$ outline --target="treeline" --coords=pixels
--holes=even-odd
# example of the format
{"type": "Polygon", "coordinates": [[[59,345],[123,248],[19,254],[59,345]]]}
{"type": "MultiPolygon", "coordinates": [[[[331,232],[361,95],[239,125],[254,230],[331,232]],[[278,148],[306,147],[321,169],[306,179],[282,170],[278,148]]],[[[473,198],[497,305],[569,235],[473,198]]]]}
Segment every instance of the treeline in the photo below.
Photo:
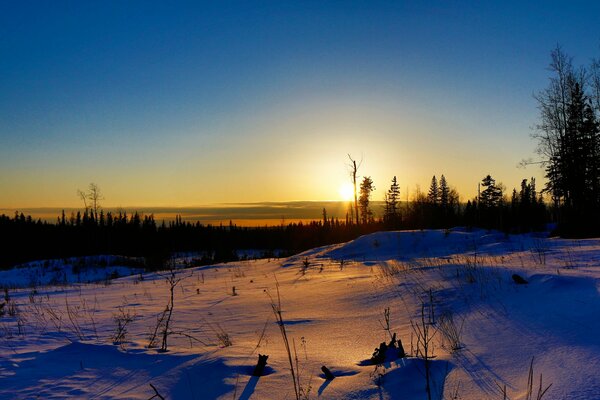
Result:
{"type": "Polygon", "coordinates": [[[101,254],[110,254],[144,257],[147,268],[160,268],[174,252],[197,252],[201,254],[197,262],[203,264],[237,260],[237,251],[247,249],[262,250],[266,256],[276,254],[288,255],[319,246],[347,241],[364,234],[382,230],[445,228],[462,225],[498,229],[508,232],[521,232],[543,228],[549,215],[536,191],[534,180],[523,182],[519,191],[513,191],[512,198],[508,199],[490,176],[483,179],[481,195],[473,200],[461,205],[457,192],[449,186],[444,176],[438,181],[434,176],[428,193],[417,193],[410,203],[400,203],[400,188],[394,176],[382,210],[371,210],[367,197],[363,191],[359,209],[354,211],[351,203],[345,220],[329,217],[324,208],[322,218],[309,223],[292,223],[285,225],[257,227],[239,227],[232,223],[224,225],[205,225],[198,222],[185,222],[178,216],[174,221],[157,223],[153,215],[104,212],[100,207],[93,206],[67,216],[63,212],[54,223],[44,222],[18,212],[13,216],[0,215],[0,235],[4,238],[3,249],[0,253],[0,267],[5,268],[32,260],[101,254]]]}
{"type": "Polygon", "coordinates": [[[183,222],[179,216],[174,221],[157,223],[153,215],[128,214],[124,212],[113,213],[100,210],[96,213],[91,210],[65,217],[64,212],[55,223],[44,222],[17,212],[14,216],[0,215],[0,235],[4,238],[0,258],[0,269],[34,260],[100,254],[114,254],[139,257],[144,257],[147,268],[160,268],[174,252],[197,252],[202,255],[197,262],[205,264],[237,260],[236,250],[255,249],[264,251],[266,255],[279,254],[286,255],[322,245],[347,241],[362,234],[373,232],[383,227],[376,223],[365,225],[348,225],[335,219],[326,223],[320,220],[309,223],[291,223],[285,226],[239,227],[232,223],[225,225],[205,225],[198,222],[183,222]]]}
{"type": "MultiPolygon", "coordinates": [[[[503,185],[498,183],[489,175],[485,176],[479,185],[480,190],[477,196],[465,203],[460,201],[458,192],[450,185],[443,174],[439,180],[433,175],[427,194],[417,189],[411,202],[402,204],[400,200],[401,191],[396,176],[392,178],[391,184],[384,196],[384,206],[381,218],[377,221],[386,229],[400,229],[449,228],[455,226],[477,227],[500,230],[509,233],[520,233],[544,229],[550,220],[550,215],[544,202],[542,194],[537,192],[535,179],[523,179],[519,189],[513,189],[511,196],[507,196],[503,185]]],[[[372,211],[359,207],[360,212],[372,215],[372,211]]],[[[361,199],[367,195],[361,189],[361,199]]]]}

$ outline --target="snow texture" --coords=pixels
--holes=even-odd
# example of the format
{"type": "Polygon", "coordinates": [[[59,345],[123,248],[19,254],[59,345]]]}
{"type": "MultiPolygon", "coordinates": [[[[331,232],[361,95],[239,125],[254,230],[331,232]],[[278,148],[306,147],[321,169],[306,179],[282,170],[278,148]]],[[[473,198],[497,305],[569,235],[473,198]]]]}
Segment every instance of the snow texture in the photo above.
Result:
{"type": "Polygon", "coordinates": [[[178,270],[167,352],[148,347],[149,339],[170,301],[169,272],[141,274],[136,270],[118,272],[125,277],[90,284],[91,278],[76,279],[69,262],[63,264],[65,280],[37,279],[35,288],[25,286],[41,273],[31,272],[33,268],[55,267],[51,262],[1,272],[0,284],[9,290],[0,294],[0,399],[56,398],[147,399],[155,394],[150,383],[167,399],[295,399],[289,361],[273,309],[279,307],[291,349],[299,393],[303,398],[344,399],[426,399],[425,362],[417,348],[417,330],[427,327],[432,337],[429,364],[432,399],[502,399],[501,389],[505,387],[509,399],[526,399],[529,368],[533,359],[534,397],[541,381],[544,388],[552,384],[543,399],[600,399],[600,239],[566,240],[536,235],[512,235],[476,230],[377,232],[344,244],[320,247],[286,259],[253,260],[178,270]],[[370,362],[374,349],[396,332],[409,356],[375,365],[370,362]],[[270,355],[263,377],[251,376],[259,354],[270,355]],[[325,364],[337,378],[330,381],[320,371],[325,364]],[[529,282],[518,286],[510,277],[517,273],[529,282]],[[116,341],[118,323],[125,324],[124,335],[116,341]],[[384,309],[390,308],[389,332],[384,317],[384,309]]]}

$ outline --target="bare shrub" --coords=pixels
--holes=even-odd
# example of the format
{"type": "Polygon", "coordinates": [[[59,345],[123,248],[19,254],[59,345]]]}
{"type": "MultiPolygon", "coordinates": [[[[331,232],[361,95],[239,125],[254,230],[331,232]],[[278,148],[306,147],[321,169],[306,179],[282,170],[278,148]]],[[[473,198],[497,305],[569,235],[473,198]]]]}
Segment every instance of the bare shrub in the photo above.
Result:
{"type": "Polygon", "coordinates": [[[565,255],[562,258],[563,264],[563,268],[569,269],[572,268],[576,267],[577,263],[575,258],[574,253],[571,247],[566,247],[561,253],[565,255]]]}
{"type": "Polygon", "coordinates": [[[466,256],[464,262],[464,266],[465,276],[467,283],[476,283],[480,274],[480,269],[481,267],[477,258],[476,252],[472,257],[466,256]]]}
{"type": "Polygon", "coordinates": [[[80,340],[84,340],[84,335],[81,328],[80,322],[80,318],[79,307],[74,307],[76,308],[70,306],[67,298],[65,296],[65,302],[68,319],[69,324],[68,325],[71,332],[80,340]]]}
{"type": "Polygon", "coordinates": [[[170,323],[174,307],[174,291],[176,286],[180,283],[183,278],[177,276],[175,270],[171,269],[169,274],[166,278],[167,282],[169,286],[169,291],[170,295],[169,302],[166,307],[164,316],[163,320],[164,322],[163,327],[161,334],[162,338],[160,351],[165,352],[168,350],[168,337],[170,333],[170,323]]]}
{"type": "Polygon", "coordinates": [[[276,282],[277,302],[272,298],[268,292],[266,292],[271,301],[272,310],[278,324],[288,358],[290,369],[291,377],[293,381],[294,392],[296,400],[308,399],[311,390],[310,379],[306,388],[301,385],[301,372],[299,368],[299,364],[297,352],[294,339],[291,347],[290,344],[285,326],[284,320],[282,314],[281,302],[279,288],[279,284],[276,282]],[[292,349],[293,351],[293,357],[292,354],[292,349]]]}
{"type": "Polygon", "coordinates": [[[207,345],[205,342],[199,339],[185,330],[174,330],[171,325],[171,321],[174,308],[174,295],[175,289],[185,277],[178,275],[172,265],[168,275],[159,275],[164,277],[168,285],[169,291],[169,300],[164,310],[157,316],[157,320],[153,329],[150,333],[148,347],[150,348],[157,347],[158,338],[161,338],[161,346],[159,350],[160,352],[164,352],[168,351],[168,338],[172,335],[176,335],[184,337],[190,341],[190,347],[194,341],[203,345],[207,345]]]}
{"type": "Polygon", "coordinates": [[[397,275],[411,270],[412,266],[408,263],[404,263],[394,260],[389,260],[391,261],[379,263],[378,265],[380,276],[383,278],[389,279],[397,275]]]}
{"type": "Polygon", "coordinates": [[[446,343],[450,351],[454,352],[463,348],[463,345],[461,339],[462,331],[464,324],[464,318],[457,324],[455,320],[454,321],[454,316],[451,310],[445,310],[441,315],[438,320],[437,326],[438,330],[443,336],[443,342],[446,343]]]}
{"type": "Polygon", "coordinates": [[[232,341],[228,333],[223,329],[219,323],[212,324],[205,319],[203,321],[204,323],[214,335],[217,339],[218,342],[221,347],[228,347],[233,345],[232,341]]]}
{"type": "Polygon", "coordinates": [[[118,313],[113,314],[113,320],[115,321],[116,327],[112,337],[113,344],[118,345],[123,348],[128,332],[127,326],[134,320],[135,316],[128,309],[123,306],[118,306],[118,313]]]}
{"type": "Polygon", "coordinates": [[[534,362],[534,358],[532,357],[530,364],[528,375],[527,391],[526,400],[541,400],[550,388],[552,385],[552,383],[547,386],[548,387],[543,388],[543,378],[541,372],[539,378],[539,384],[537,392],[535,392],[535,398],[533,388],[534,382],[534,370],[533,366],[534,362]]]}
{"type": "Polygon", "coordinates": [[[17,308],[16,303],[12,300],[7,303],[7,314],[12,317],[15,317],[17,314],[17,308]]]}
{"type": "Polygon", "coordinates": [[[533,261],[540,265],[545,265],[546,263],[546,257],[548,250],[545,246],[543,241],[539,239],[533,240],[533,244],[531,250],[533,261]]]}
{"type": "Polygon", "coordinates": [[[153,348],[157,347],[157,341],[159,332],[164,331],[164,322],[168,312],[170,311],[168,305],[163,312],[157,316],[156,324],[154,325],[154,329],[150,332],[149,339],[148,348],[153,348]]]}
{"type": "Polygon", "coordinates": [[[246,276],[244,270],[240,267],[233,267],[232,269],[233,277],[238,278],[242,278],[246,276]]]}
{"type": "Polygon", "coordinates": [[[67,320],[66,328],[80,340],[84,340],[86,338],[85,331],[86,327],[84,326],[87,324],[92,326],[88,326],[87,331],[93,333],[94,337],[98,338],[96,326],[94,317],[95,309],[90,309],[87,304],[86,300],[81,298],[81,292],[80,295],[80,300],[79,304],[70,305],[67,297],[65,297],[67,320]]]}
{"type": "Polygon", "coordinates": [[[0,316],[7,314],[11,317],[15,317],[17,314],[17,308],[16,303],[12,299],[9,293],[8,287],[4,287],[4,301],[0,303],[0,316]]]}
{"type": "MultiPolygon", "coordinates": [[[[540,372],[539,379],[539,384],[537,387],[537,391],[534,391],[534,357],[532,357],[529,368],[525,399],[526,400],[542,400],[552,385],[552,383],[544,387],[542,374],[540,372]]],[[[497,382],[495,382],[500,390],[500,394],[503,400],[509,400],[507,393],[506,385],[501,385],[497,382]]]]}
{"type": "Polygon", "coordinates": [[[426,321],[425,314],[425,304],[422,304],[421,308],[420,319],[418,322],[410,321],[413,332],[416,337],[416,356],[424,360],[424,375],[426,383],[426,392],[428,400],[432,400],[431,383],[431,361],[434,357],[434,347],[433,338],[437,332],[431,329],[431,325],[426,321]]]}
{"type": "Polygon", "coordinates": [[[383,315],[384,319],[379,321],[381,328],[386,331],[390,337],[391,339],[392,337],[390,322],[390,309],[391,308],[387,307],[384,310],[383,315]]]}
{"type": "Polygon", "coordinates": [[[310,262],[307,256],[302,262],[300,270],[301,275],[305,275],[308,270],[310,266],[310,262]]]}

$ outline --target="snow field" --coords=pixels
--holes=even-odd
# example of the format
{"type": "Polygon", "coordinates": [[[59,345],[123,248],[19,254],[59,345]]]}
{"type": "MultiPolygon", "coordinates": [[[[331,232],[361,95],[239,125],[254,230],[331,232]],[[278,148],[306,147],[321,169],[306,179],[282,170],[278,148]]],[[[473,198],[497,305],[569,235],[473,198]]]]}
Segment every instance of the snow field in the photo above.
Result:
{"type": "Polygon", "coordinates": [[[285,259],[255,260],[178,270],[167,353],[148,347],[149,339],[170,300],[168,272],[140,274],[112,280],[110,284],[75,284],[9,290],[10,301],[16,303],[16,314],[0,316],[0,398],[116,398],[147,399],[155,394],[150,383],[167,399],[295,399],[288,357],[272,308],[279,290],[283,318],[292,353],[296,353],[300,394],[306,398],[341,399],[425,399],[424,361],[417,356],[416,330],[424,320],[433,335],[431,369],[432,399],[501,399],[504,385],[509,399],[526,399],[529,366],[533,357],[534,398],[542,375],[543,389],[552,383],[543,399],[600,399],[600,240],[562,240],[533,235],[507,236],[480,230],[382,232],[362,237],[349,243],[319,248],[285,259]],[[376,346],[389,339],[384,320],[384,309],[390,309],[390,331],[397,333],[410,357],[374,366],[369,361],[376,346]],[[269,355],[265,376],[251,377],[259,353],[269,355]],[[115,331],[129,317],[122,343],[115,343],[115,331]],[[320,366],[325,365],[337,376],[332,382],[324,379],[320,366]],[[516,273],[528,280],[528,285],[516,285],[510,277],[516,273]]]}

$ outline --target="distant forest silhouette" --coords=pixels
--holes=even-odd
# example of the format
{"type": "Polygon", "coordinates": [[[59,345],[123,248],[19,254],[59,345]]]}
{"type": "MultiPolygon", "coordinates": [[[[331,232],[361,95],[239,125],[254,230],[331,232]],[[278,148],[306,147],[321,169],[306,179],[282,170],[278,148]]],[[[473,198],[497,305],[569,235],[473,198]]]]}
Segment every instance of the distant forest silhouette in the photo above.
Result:
{"type": "Polygon", "coordinates": [[[478,198],[463,204],[459,203],[455,191],[448,189],[445,178],[440,186],[434,176],[428,193],[417,192],[413,201],[400,203],[398,199],[399,190],[394,179],[377,218],[366,199],[364,189],[357,215],[351,202],[345,218],[329,217],[324,207],[320,219],[305,223],[301,222],[259,227],[241,227],[232,223],[215,225],[184,221],[179,216],[168,222],[157,222],[152,215],[105,212],[99,205],[100,196],[82,211],[74,212],[68,216],[63,212],[53,224],[17,212],[12,216],[0,215],[0,233],[4,239],[4,250],[0,254],[0,266],[5,268],[32,260],[101,254],[114,254],[144,258],[146,268],[161,268],[174,252],[193,252],[201,255],[195,260],[198,265],[238,260],[237,250],[252,249],[262,251],[265,257],[293,254],[314,247],[347,241],[374,231],[434,228],[445,229],[460,225],[471,227],[479,226],[490,229],[499,229],[509,232],[522,232],[543,228],[549,217],[544,204],[535,191],[534,181],[524,181],[519,192],[515,191],[509,202],[490,176],[481,181],[484,188],[478,198]]]}

